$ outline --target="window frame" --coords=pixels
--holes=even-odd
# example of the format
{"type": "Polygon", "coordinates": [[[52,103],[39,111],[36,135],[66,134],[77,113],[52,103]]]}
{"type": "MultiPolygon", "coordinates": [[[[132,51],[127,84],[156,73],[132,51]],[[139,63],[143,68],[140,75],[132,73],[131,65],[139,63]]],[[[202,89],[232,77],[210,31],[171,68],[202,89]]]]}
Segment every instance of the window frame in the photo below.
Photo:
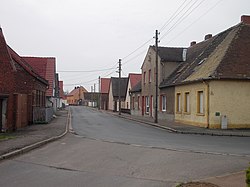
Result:
{"type": "Polygon", "coordinates": [[[151,83],[152,82],[152,78],[151,73],[152,73],[151,69],[149,69],[148,82],[151,83]]]}
{"type": "Polygon", "coordinates": [[[205,110],[204,105],[205,107],[204,98],[204,91],[202,90],[198,90],[197,93],[197,115],[205,115],[205,110]]]}
{"type": "Polygon", "coordinates": [[[144,71],[143,76],[143,81],[145,85],[146,83],[146,71],[144,71]]]}
{"type": "Polygon", "coordinates": [[[162,95],[161,98],[162,96],[161,101],[161,110],[164,112],[166,112],[167,108],[167,99],[166,95],[162,95]]]}
{"type": "Polygon", "coordinates": [[[145,96],[145,113],[148,114],[149,114],[150,110],[150,105],[149,96],[145,96]]]}
{"type": "Polygon", "coordinates": [[[184,95],[184,113],[186,114],[190,114],[191,113],[190,108],[191,108],[190,105],[190,92],[188,91],[189,92],[185,92],[184,95]]]}
{"type": "Polygon", "coordinates": [[[177,93],[176,94],[176,113],[181,113],[182,112],[181,109],[182,108],[181,105],[181,93],[179,92],[177,93]]]}

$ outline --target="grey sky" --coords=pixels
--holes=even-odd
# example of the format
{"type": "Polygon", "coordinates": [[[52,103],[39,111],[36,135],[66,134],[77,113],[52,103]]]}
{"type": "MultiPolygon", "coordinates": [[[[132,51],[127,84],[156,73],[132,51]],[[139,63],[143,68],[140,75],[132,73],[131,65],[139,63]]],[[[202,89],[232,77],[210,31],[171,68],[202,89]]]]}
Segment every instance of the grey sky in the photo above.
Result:
{"type": "Polygon", "coordinates": [[[41,1],[35,0],[2,0],[0,7],[0,24],[3,30],[7,42],[19,55],[28,56],[51,56],[56,57],[57,63],[57,69],[60,75],[60,80],[64,80],[65,90],[70,90],[78,85],[82,85],[90,91],[90,87],[98,83],[98,76],[104,77],[117,76],[116,69],[103,71],[83,72],[59,72],[61,71],[83,71],[108,69],[117,67],[118,58],[122,58],[122,75],[125,76],[129,73],[136,72],[140,73],[140,68],[143,62],[147,49],[149,45],[154,45],[153,37],[156,29],[161,30],[161,39],[160,46],[165,46],[188,47],[191,41],[195,41],[199,42],[203,40],[205,35],[209,33],[215,35],[224,30],[240,22],[240,15],[250,15],[250,0],[178,0],[174,1],[166,0],[104,0],[106,1],[98,0],[45,0],[41,1]],[[184,2],[187,5],[165,29],[161,29],[176,11],[184,2]],[[131,53],[147,41],[149,42],[133,54],[127,57],[131,53]],[[179,20],[183,20],[174,27],[174,24],[179,20]],[[185,20],[181,17],[186,11],[185,20]]]}

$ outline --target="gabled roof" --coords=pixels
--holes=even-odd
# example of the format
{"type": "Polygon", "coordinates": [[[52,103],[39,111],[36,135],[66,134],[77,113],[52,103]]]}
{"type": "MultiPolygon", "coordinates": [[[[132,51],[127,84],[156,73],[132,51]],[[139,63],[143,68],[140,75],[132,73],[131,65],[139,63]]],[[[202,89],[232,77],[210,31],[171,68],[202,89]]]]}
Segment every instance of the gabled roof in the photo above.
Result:
{"type": "MultiPolygon", "coordinates": [[[[158,47],[159,53],[158,51],[159,57],[160,57],[162,62],[180,62],[185,61],[186,49],[187,48],[182,48],[166,47],[158,47]]],[[[153,49],[155,50],[154,46],[153,49]]]]}
{"type": "MultiPolygon", "coordinates": [[[[112,91],[113,97],[119,97],[119,78],[113,77],[111,77],[112,91]]],[[[125,78],[121,78],[120,81],[120,89],[121,97],[124,98],[126,97],[126,93],[127,87],[128,79],[127,77],[125,78]]]]}
{"type": "MultiPolygon", "coordinates": [[[[179,62],[186,61],[186,56],[187,48],[179,47],[181,48],[173,47],[158,47],[158,56],[160,61],[163,62],[179,62]]],[[[142,65],[141,68],[143,68],[144,64],[148,62],[146,61],[151,61],[152,58],[155,58],[155,46],[149,46],[149,48],[147,52],[146,56],[142,65]]]]}
{"type": "Polygon", "coordinates": [[[199,81],[209,79],[250,79],[250,25],[243,23],[241,23],[224,31],[209,39],[192,46],[188,48],[187,53],[187,60],[181,63],[177,69],[166,79],[161,83],[160,87],[182,84],[190,82],[199,81]]]}
{"type": "Polygon", "coordinates": [[[59,81],[59,97],[61,98],[65,98],[64,95],[63,85],[63,81],[59,81]]]}
{"type": "Polygon", "coordinates": [[[132,87],[131,91],[132,93],[135,92],[141,92],[141,81],[140,81],[133,87],[132,87]]]}
{"type": "Polygon", "coordinates": [[[53,57],[21,57],[27,62],[34,68],[37,73],[49,82],[49,88],[46,92],[46,96],[53,96],[53,89],[54,83],[56,76],[55,78],[56,68],[56,59],[53,57]]]}
{"type": "Polygon", "coordinates": [[[9,52],[8,47],[3,34],[2,29],[0,26],[0,62],[5,63],[10,65],[13,70],[17,70],[16,69],[12,60],[11,56],[9,52]]]}
{"type": "Polygon", "coordinates": [[[101,81],[101,93],[108,93],[109,92],[109,88],[111,79],[109,78],[101,78],[100,83],[101,81]]]}
{"type": "Polygon", "coordinates": [[[80,88],[83,92],[89,92],[82,86],[78,87],[80,86],[76,87],[67,95],[70,96],[74,96],[75,94],[79,94],[79,92],[80,88]]]}
{"type": "Polygon", "coordinates": [[[134,73],[129,73],[129,76],[128,77],[130,81],[131,87],[132,89],[140,80],[141,82],[142,76],[143,75],[134,73]]]}
{"type": "Polygon", "coordinates": [[[9,63],[14,71],[16,71],[15,63],[16,63],[20,66],[27,72],[32,76],[38,80],[46,85],[48,85],[48,82],[36,73],[32,67],[23,59],[10,47],[8,46],[6,42],[1,28],[0,29],[0,62],[5,62],[9,63]]]}

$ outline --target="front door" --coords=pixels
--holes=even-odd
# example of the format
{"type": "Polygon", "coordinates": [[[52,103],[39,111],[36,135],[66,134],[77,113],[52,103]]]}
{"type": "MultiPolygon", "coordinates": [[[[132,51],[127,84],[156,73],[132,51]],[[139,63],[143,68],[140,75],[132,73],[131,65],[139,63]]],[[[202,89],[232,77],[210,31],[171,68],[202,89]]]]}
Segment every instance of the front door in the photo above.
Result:
{"type": "Polygon", "coordinates": [[[7,99],[0,99],[0,131],[2,131],[6,130],[5,124],[6,120],[7,103],[7,99]]]}

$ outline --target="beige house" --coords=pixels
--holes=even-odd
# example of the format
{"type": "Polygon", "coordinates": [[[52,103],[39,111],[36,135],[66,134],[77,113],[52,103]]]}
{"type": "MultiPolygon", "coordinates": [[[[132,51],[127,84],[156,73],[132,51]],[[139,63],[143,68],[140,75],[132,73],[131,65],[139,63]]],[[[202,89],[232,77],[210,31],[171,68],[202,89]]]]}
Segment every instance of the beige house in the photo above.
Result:
{"type": "Polygon", "coordinates": [[[242,16],[242,22],[212,37],[211,35],[206,36],[205,41],[195,44],[188,48],[187,53],[187,60],[182,62],[176,70],[160,84],[161,92],[165,89],[175,88],[175,121],[207,128],[250,128],[250,42],[250,16],[242,16]]]}
{"type": "MultiPolygon", "coordinates": [[[[185,48],[158,47],[158,60],[158,105],[157,107],[159,112],[157,117],[160,119],[168,119],[173,120],[174,116],[174,110],[173,106],[174,98],[174,89],[170,89],[171,92],[165,93],[164,92],[160,93],[159,84],[166,78],[177,68],[182,61],[185,61],[187,49],[185,48]]],[[[141,112],[132,112],[135,113],[140,114],[146,117],[150,117],[155,118],[155,108],[156,82],[155,84],[156,78],[156,54],[154,46],[150,46],[147,53],[141,68],[142,72],[141,93],[141,106],[140,108],[141,112]]]]}

